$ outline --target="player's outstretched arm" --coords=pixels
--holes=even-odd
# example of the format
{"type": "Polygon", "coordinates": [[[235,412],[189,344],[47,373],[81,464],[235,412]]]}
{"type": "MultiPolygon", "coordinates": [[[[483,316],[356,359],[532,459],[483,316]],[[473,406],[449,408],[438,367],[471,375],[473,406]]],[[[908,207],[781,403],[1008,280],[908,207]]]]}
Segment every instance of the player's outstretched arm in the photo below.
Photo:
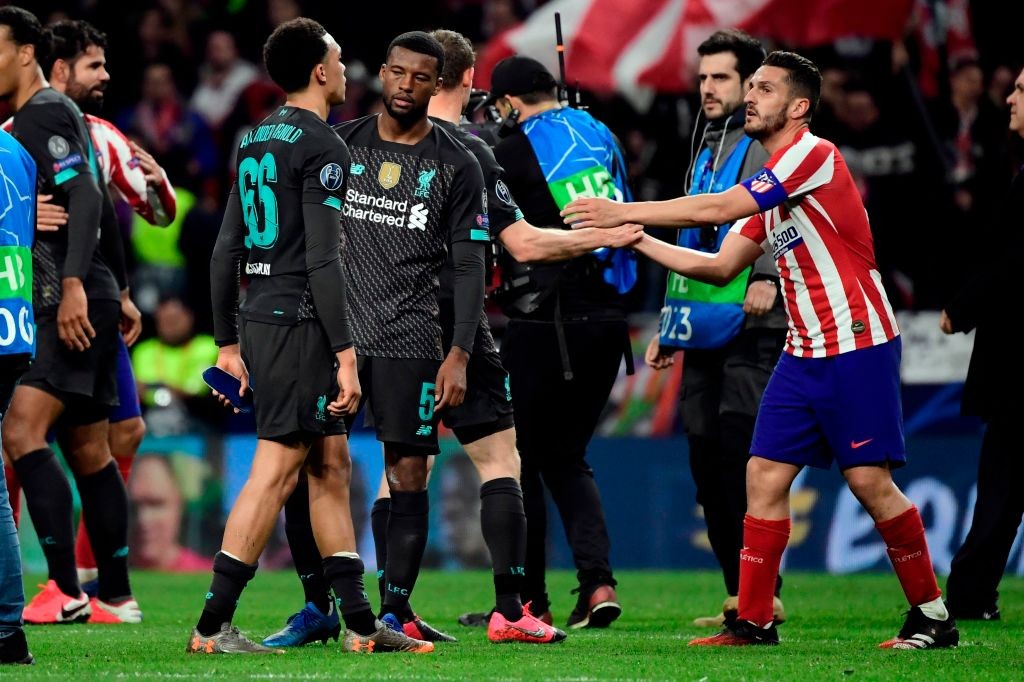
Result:
{"type": "Polygon", "coordinates": [[[622,248],[632,246],[643,236],[643,226],[636,224],[628,224],[616,228],[602,229],[587,228],[578,230],[540,229],[523,220],[519,220],[503,230],[498,237],[502,244],[516,260],[522,263],[539,262],[558,262],[584,255],[598,248],[622,248]]]}
{"type": "Polygon", "coordinates": [[[750,239],[731,231],[726,237],[720,250],[715,255],[672,245],[647,235],[634,247],[636,251],[667,268],[687,277],[719,286],[724,286],[734,279],[741,271],[752,264],[763,252],[760,246],[750,239]]]}
{"type": "Polygon", "coordinates": [[[560,212],[565,223],[577,228],[595,227],[600,228],[616,227],[629,222],[658,227],[690,227],[706,225],[722,225],[754,214],[761,210],[749,191],[738,185],[723,192],[688,196],[662,201],[621,203],[599,198],[579,198],[570,203],[560,212]]]}

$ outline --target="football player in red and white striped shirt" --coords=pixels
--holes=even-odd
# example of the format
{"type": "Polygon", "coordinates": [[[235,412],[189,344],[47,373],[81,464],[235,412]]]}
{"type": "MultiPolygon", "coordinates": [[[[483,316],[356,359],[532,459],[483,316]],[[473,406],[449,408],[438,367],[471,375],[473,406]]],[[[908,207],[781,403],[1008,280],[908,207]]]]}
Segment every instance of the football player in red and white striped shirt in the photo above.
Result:
{"type": "Polygon", "coordinates": [[[880,645],[887,648],[914,649],[955,646],[960,636],[940,597],[919,511],[894,484],[890,470],[905,464],[899,372],[901,342],[898,328],[877,270],[867,215],[841,154],[832,143],[812,135],[807,126],[819,98],[821,75],[812,62],[794,53],[773,52],[754,75],[746,96],[745,132],[761,142],[771,156],[762,171],[725,192],[684,197],[667,201],[618,204],[598,199],[578,199],[561,212],[575,227],[612,227],[628,222],[677,228],[737,221],[717,254],[701,253],[646,237],[634,248],[686,277],[724,285],[766,251],[776,256],[790,325],[786,348],[762,397],[747,472],[748,504],[741,561],[738,619],[718,635],[691,641],[695,645],[729,646],[779,643],[772,612],[773,589],[790,532],[789,489],[803,466],[830,468],[834,459],[855,496],[874,519],[912,610],[898,636],[880,645]]]}

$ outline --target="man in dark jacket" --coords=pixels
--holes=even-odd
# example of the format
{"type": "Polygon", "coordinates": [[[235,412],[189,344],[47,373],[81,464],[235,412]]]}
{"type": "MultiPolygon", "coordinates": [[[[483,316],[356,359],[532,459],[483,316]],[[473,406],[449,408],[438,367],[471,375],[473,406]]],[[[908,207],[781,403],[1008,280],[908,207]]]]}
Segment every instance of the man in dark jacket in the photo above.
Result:
{"type": "MultiPolygon", "coordinates": [[[[688,440],[690,467],[706,522],[709,542],[722,571],[728,597],[719,613],[694,620],[696,626],[717,627],[736,616],[738,604],[740,553],[743,547],[743,523],[746,510],[746,470],[758,406],[773,369],[782,352],[787,328],[775,258],[768,252],[724,288],[706,285],[670,272],[659,333],[650,341],[644,361],[655,371],[669,367],[680,349],[683,353],[681,413],[688,440]]],[[[736,28],[717,31],[699,46],[698,77],[705,121],[701,145],[687,178],[689,195],[723,191],[758,172],[770,157],[761,144],[746,135],[743,128],[746,107],[743,101],[749,78],[766,57],[759,41],[736,28]]],[[[680,230],[677,244],[710,253],[717,252],[729,231],[729,225],[680,230]]],[[[777,624],[786,618],[777,588],[773,611],[777,624]]]]}
{"type": "MultiPolygon", "coordinates": [[[[1024,248],[1018,223],[1024,216],[1024,171],[1015,177],[1003,209],[998,240],[1003,257],[986,263],[986,268],[970,280],[945,308],[940,319],[941,330],[947,334],[977,330],[962,402],[962,414],[982,417],[987,424],[980,454],[977,494],[972,525],[966,540],[953,559],[947,586],[948,608],[957,619],[998,620],[997,590],[1024,512],[1024,497],[1019,494],[1018,484],[1024,477],[1024,462],[1019,455],[1019,413],[1022,406],[1019,389],[1024,382],[1023,366],[1016,360],[1018,339],[1008,331],[1016,301],[1010,299],[1016,289],[1018,263],[1010,258],[1024,248]]],[[[1010,107],[1010,130],[1024,138],[1024,74],[1023,70],[1015,81],[1013,93],[1006,100],[1010,107]]]]}

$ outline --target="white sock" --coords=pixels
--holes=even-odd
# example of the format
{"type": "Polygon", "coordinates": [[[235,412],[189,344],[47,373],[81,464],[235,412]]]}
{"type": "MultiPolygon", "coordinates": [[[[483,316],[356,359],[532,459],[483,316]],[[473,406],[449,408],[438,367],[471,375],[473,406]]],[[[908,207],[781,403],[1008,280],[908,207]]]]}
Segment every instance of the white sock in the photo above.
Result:
{"type": "Polygon", "coordinates": [[[337,552],[331,555],[334,557],[354,559],[360,559],[359,555],[355,552],[347,552],[343,551],[341,552],[337,552]]]}
{"type": "Polygon", "coordinates": [[[941,597],[923,604],[918,605],[924,615],[934,620],[944,621],[948,619],[949,614],[945,604],[941,597]]]}
{"type": "Polygon", "coordinates": [[[220,552],[225,555],[233,559],[242,563],[246,562],[242,562],[240,558],[227,551],[222,549],[220,552]]]}

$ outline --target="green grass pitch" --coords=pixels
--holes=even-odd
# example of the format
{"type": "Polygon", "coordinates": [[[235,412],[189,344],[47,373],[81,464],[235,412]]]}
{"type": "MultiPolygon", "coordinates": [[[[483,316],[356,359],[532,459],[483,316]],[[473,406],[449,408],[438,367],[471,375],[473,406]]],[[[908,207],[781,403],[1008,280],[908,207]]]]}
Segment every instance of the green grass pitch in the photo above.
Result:
{"type": "MultiPolygon", "coordinates": [[[[711,614],[724,598],[720,578],[711,572],[623,572],[618,575],[624,614],[609,630],[572,632],[562,645],[491,645],[482,630],[460,627],[455,621],[459,613],[489,606],[491,577],[484,572],[429,572],[422,574],[413,601],[421,617],[461,638],[457,644],[439,645],[434,655],[344,655],[332,640],[327,647],[316,644],[275,657],[188,656],[183,652],[209,582],[208,575],[134,574],[134,587],[146,618],[141,626],[35,626],[27,629],[37,664],[30,668],[0,668],[2,680],[39,679],[175,680],[224,679],[301,680],[309,679],[598,680],[960,680],[1024,680],[1024,579],[1006,579],[1001,586],[1002,622],[962,624],[959,649],[921,652],[877,650],[876,644],[898,632],[906,608],[896,578],[892,574],[841,576],[788,573],[784,597],[790,620],[779,628],[784,645],[774,648],[688,649],[689,638],[707,633],[690,625],[692,617],[711,614]]],[[[302,593],[292,572],[259,573],[244,595],[235,622],[244,632],[261,637],[278,629],[286,616],[299,607],[302,593]]],[[[557,571],[549,577],[557,623],[563,623],[574,602],[572,574],[557,571]]],[[[25,582],[34,594],[35,580],[25,582]]]]}

